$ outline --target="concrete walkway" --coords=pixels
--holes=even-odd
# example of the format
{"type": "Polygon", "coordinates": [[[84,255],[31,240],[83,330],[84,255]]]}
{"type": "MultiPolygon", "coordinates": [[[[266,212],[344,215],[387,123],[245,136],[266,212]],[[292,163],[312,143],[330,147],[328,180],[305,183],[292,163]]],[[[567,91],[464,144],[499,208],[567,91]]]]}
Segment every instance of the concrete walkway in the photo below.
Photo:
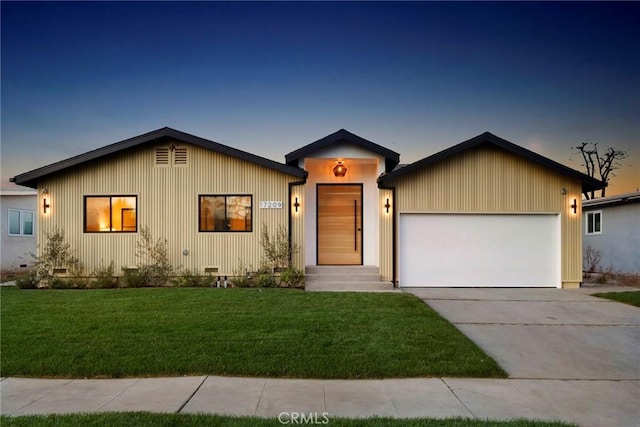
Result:
{"type": "Polygon", "coordinates": [[[247,416],[278,417],[282,412],[326,413],[331,417],[453,417],[488,418],[502,420],[523,417],[532,419],[559,420],[577,423],[582,426],[638,426],[638,381],[530,380],[503,380],[436,378],[373,380],[297,380],[204,376],[193,377],[94,380],[88,379],[70,380],[5,378],[0,383],[2,392],[1,413],[7,415],[83,412],[140,411],[180,413],[211,413],[247,416]]]}
{"type": "Polygon", "coordinates": [[[3,378],[0,382],[0,412],[5,415],[38,414],[78,412],[139,411],[182,413],[210,413],[249,416],[277,417],[282,413],[327,413],[329,417],[462,417],[499,419],[526,418],[572,422],[582,426],[637,426],[640,419],[640,309],[587,295],[598,290],[520,289],[432,289],[411,290],[461,330],[496,360],[510,375],[509,379],[425,378],[374,380],[307,380],[223,377],[215,376],[127,379],[82,379],[74,380],[3,378]]]}

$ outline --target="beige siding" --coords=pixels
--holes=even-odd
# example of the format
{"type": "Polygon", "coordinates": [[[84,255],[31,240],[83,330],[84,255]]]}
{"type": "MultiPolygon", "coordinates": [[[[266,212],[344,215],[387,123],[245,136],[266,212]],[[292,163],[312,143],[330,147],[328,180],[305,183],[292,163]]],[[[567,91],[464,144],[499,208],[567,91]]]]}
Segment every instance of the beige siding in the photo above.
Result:
{"type": "Polygon", "coordinates": [[[294,256],[293,263],[295,267],[303,271],[304,271],[305,261],[305,228],[304,213],[307,208],[307,204],[304,196],[305,192],[304,185],[296,185],[292,187],[291,201],[292,209],[291,234],[292,232],[292,243],[297,247],[298,251],[294,256]],[[293,205],[296,200],[297,197],[299,205],[297,213],[293,205]]]}
{"type": "Polygon", "coordinates": [[[380,262],[379,267],[382,281],[393,281],[393,237],[394,203],[392,190],[382,189],[379,191],[380,233],[380,262]],[[385,205],[388,198],[390,206],[389,213],[386,212],[385,205]]]}
{"type": "MultiPolygon", "coordinates": [[[[169,244],[169,256],[174,265],[203,272],[203,267],[219,267],[220,274],[232,275],[239,262],[258,268],[262,259],[260,234],[264,223],[273,231],[280,225],[288,228],[289,183],[300,179],[271,169],[188,144],[178,144],[189,149],[187,166],[155,167],[155,148],[166,144],[159,144],[117,154],[107,160],[94,162],[39,182],[39,189],[47,188],[51,207],[51,213],[40,217],[39,242],[45,233],[55,225],[64,230],[71,247],[84,264],[88,273],[101,264],[108,264],[112,259],[118,272],[122,266],[132,266],[136,264],[135,250],[138,233],[83,233],[83,195],[137,195],[138,231],[142,225],[149,228],[154,238],[166,238],[169,244]],[[253,232],[198,233],[198,196],[202,194],[251,194],[253,198],[253,232]],[[259,201],[283,201],[283,209],[260,209],[259,201]],[[183,250],[187,250],[189,255],[183,255],[183,250]]],[[[295,239],[301,239],[299,219],[293,218],[295,239]]]]}
{"type": "Polygon", "coordinates": [[[572,286],[581,281],[581,224],[580,217],[581,183],[565,176],[495,147],[480,147],[462,153],[421,170],[399,178],[397,182],[396,205],[399,212],[511,213],[559,213],[561,217],[562,286],[572,286]],[[578,210],[575,215],[570,207],[574,197],[578,201],[578,210]]]}

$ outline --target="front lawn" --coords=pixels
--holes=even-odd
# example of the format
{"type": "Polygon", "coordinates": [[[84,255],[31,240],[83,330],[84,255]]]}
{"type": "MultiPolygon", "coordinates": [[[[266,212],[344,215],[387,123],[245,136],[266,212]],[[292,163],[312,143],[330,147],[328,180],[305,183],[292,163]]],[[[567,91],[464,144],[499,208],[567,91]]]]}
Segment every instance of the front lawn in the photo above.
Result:
{"type": "Polygon", "coordinates": [[[370,378],[440,376],[459,377],[506,377],[505,371],[454,327],[414,296],[406,294],[362,293],[309,293],[295,290],[147,288],[136,289],[80,290],[21,290],[14,288],[1,288],[1,376],[10,376],[83,378],[198,375],[204,374],[241,376],[312,378],[370,378]]]}
{"type": "Polygon", "coordinates": [[[591,295],[594,296],[624,303],[638,307],[640,307],[640,291],[627,291],[625,292],[618,292],[596,293],[591,295]]]}
{"type": "Polygon", "coordinates": [[[522,419],[507,421],[482,420],[463,418],[435,419],[430,418],[410,419],[377,418],[361,419],[329,418],[327,423],[320,413],[317,417],[317,422],[307,423],[294,423],[288,418],[283,418],[284,423],[276,419],[249,417],[238,417],[198,414],[155,414],[135,413],[68,414],[64,415],[6,417],[0,416],[1,425],[5,427],[41,427],[54,426],[58,427],[115,426],[163,426],[182,427],[211,426],[238,427],[280,427],[284,425],[307,424],[317,424],[335,427],[570,427],[576,425],[562,422],[555,422],[535,421],[522,419]]]}

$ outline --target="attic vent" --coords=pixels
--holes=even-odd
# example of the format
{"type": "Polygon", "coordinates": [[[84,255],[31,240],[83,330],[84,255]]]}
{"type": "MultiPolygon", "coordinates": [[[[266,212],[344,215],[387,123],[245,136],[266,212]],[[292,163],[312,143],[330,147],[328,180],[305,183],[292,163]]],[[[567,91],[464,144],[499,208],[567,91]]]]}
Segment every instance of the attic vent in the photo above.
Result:
{"type": "Polygon", "coordinates": [[[155,155],[155,164],[158,165],[169,165],[169,149],[167,148],[156,148],[155,155]]]}
{"type": "Polygon", "coordinates": [[[174,151],[174,164],[177,165],[187,165],[187,148],[185,147],[176,147],[174,151]]]}

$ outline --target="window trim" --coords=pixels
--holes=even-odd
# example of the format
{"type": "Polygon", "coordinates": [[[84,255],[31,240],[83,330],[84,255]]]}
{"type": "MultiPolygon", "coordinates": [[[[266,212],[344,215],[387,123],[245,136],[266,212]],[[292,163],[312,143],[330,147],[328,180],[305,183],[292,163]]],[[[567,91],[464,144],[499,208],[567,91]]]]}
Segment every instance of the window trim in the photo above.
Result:
{"type": "Polygon", "coordinates": [[[602,210],[595,210],[586,212],[585,219],[585,235],[597,235],[602,234],[603,226],[603,217],[602,210]],[[599,230],[595,232],[595,215],[599,213],[600,219],[599,230]],[[589,228],[590,222],[594,222],[593,223],[593,231],[589,233],[589,228]],[[591,217],[591,221],[590,220],[591,217]]]}
{"type": "Polygon", "coordinates": [[[253,223],[254,219],[254,211],[253,194],[232,193],[227,194],[198,194],[198,215],[197,219],[198,225],[198,232],[203,233],[252,233],[254,229],[253,223]],[[201,226],[201,215],[202,205],[201,201],[203,197],[225,197],[225,210],[227,205],[226,199],[229,197],[249,197],[250,201],[250,210],[251,214],[250,223],[250,230],[203,230],[201,226]]]}
{"type": "Polygon", "coordinates": [[[83,195],[83,232],[87,234],[121,234],[138,233],[138,217],[139,213],[138,204],[138,195],[126,194],[107,194],[103,195],[83,195]],[[135,230],[127,230],[115,231],[111,230],[112,226],[111,222],[113,213],[112,212],[112,198],[135,198],[135,205],[136,219],[135,230]],[[109,209],[110,231],[87,231],[87,199],[91,198],[109,198],[109,209]]]}
{"type": "Polygon", "coordinates": [[[34,211],[21,209],[7,208],[7,230],[8,236],[13,237],[35,237],[35,215],[34,211]],[[18,212],[19,216],[19,225],[20,229],[19,234],[11,233],[11,225],[10,216],[9,212],[18,212]],[[32,218],[32,234],[24,234],[24,216],[25,212],[31,214],[32,218]]]}

